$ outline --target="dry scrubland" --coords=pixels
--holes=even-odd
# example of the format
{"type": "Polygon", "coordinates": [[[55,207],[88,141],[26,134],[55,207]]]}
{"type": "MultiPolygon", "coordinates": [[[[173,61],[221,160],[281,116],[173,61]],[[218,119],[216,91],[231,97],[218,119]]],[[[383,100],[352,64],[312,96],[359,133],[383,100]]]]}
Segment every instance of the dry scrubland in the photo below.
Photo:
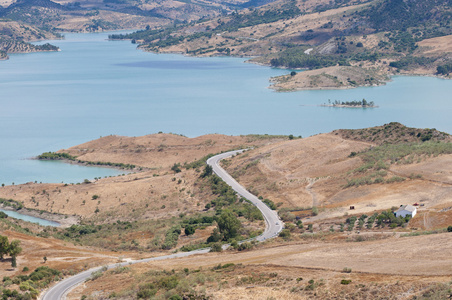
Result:
{"type": "Polygon", "coordinates": [[[203,211],[205,204],[210,201],[205,194],[197,190],[195,182],[199,175],[200,170],[192,169],[177,173],[170,169],[175,164],[185,164],[201,159],[207,155],[229,150],[262,145],[276,141],[287,139],[287,137],[255,136],[241,136],[236,137],[220,135],[207,135],[196,138],[189,138],[172,134],[156,134],[140,137],[131,137],[109,136],[61,151],[76,156],[79,160],[90,161],[98,161],[129,164],[133,164],[138,167],[129,174],[130,170],[123,170],[126,175],[95,180],[91,183],[67,184],[49,184],[29,183],[21,185],[0,188],[0,198],[12,199],[23,202],[25,206],[30,208],[69,215],[76,214],[83,217],[92,217],[96,208],[108,219],[127,221],[152,218],[156,219],[178,215],[183,212],[190,213],[203,211]]]}
{"type": "MultiPolygon", "coordinates": [[[[443,299],[450,288],[452,235],[443,229],[452,224],[452,154],[438,147],[451,141],[450,136],[432,129],[412,129],[397,123],[391,123],[379,127],[357,130],[340,130],[303,139],[274,136],[239,136],[210,135],[192,138],[171,134],[157,134],[141,137],[109,136],[61,151],[76,156],[79,160],[132,164],[137,166],[132,174],[96,180],[90,183],[70,184],[41,184],[31,183],[0,188],[0,198],[11,198],[24,203],[26,207],[79,216],[85,224],[103,225],[111,231],[95,235],[63,241],[51,237],[52,230],[8,219],[2,226],[2,234],[21,240],[24,253],[18,258],[19,268],[11,270],[8,261],[1,264],[1,276],[23,275],[22,268],[27,265],[31,270],[43,264],[43,256],[49,257],[46,265],[69,274],[92,266],[116,262],[121,259],[157,256],[168,252],[154,245],[154,241],[183,216],[192,216],[206,211],[205,206],[212,200],[212,193],[199,180],[203,167],[185,169],[183,165],[200,159],[211,153],[252,146],[256,148],[224,161],[224,167],[253,193],[273,201],[287,220],[285,235],[245,251],[230,250],[199,256],[136,265],[105,272],[86,282],[70,293],[69,299],[96,299],[107,298],[130,299],[148,293],[162,299],[176,294],[219,299],[260,299],[264,298],[307,299],[345,298],[366,299],[411,299],[415,296],[428,299],[443,299]],[[367,214],[362,220],[369,220],[372,214],[415,202],[422,204],[416,217],[403,227],[371,226],[350,225],[348,220],[367,214]],[[172,171],[173,164],[180,164],[181,172],[172,171]],[[424,230],[431,230],[438,234],[425,235],[424,230]]],[[[191,237],[180,233],[176,248],[207,240],[215,225],[199,227],[191,237]]],[[[244,220],[245,227],[256,230],[264,226],[263,221],[251,222],[244,220]]]]}
{"type": "MultiPolygon", "coordinates": [[[[170,278],[178,283],[176,288],[165,293],[193,294],[210,297],[214,299],[267,299],[272,297],[276,299],[361,299],[410,299],[414,296],[439,295],[425,299],[444,299],[450,286],[450,272],[452,261],[448,254],[451,252],[452,236],[448,234],[405,238],[391,238],[382,242],[378,241],[355,243],[340,243],[325,239],[304,241],[280,246],[278,242],[271,242],[254,250],[239,253],[226,251],[220,254],[210,254],[174,260],[148,263],[108,272],[98,279],[83,284],[70,293],[69,299],[79,299],[83,295],[89,295],[88,300],[111,295],[126,299],[135,295],[136,291],[151,286],[157,287],[166,279],[170,278]],[[344,280],[350,280],[350,284],[340,284],[344,280]],[[344,273],[344,268],[350,270],[344,273]]],[[[165,297],[164,288],[160,288],[159,296],[165,297]]]]}
{"type": "MultiPolygon", "coordinates": [[[[198,39],[188,40],[181,44],[168,46],[169,47],[149,48],[144,45],[142,49],[166,53],[189,53],[196,50],[196,56],[201,56],[224,55],[221,53],[206,51],[199,51],[207,46],[226,47],[230,49],[232,55],[251,57],[260,56],[266,54],[277,53],[285,47],[279,44],[286,42],[298,42],[297,37],[303,32],[309,30],[318,29],[319,26],[339,17],[345,14],[353,13],[354,11],[367,5],[368,4],[358,4],[365,1],[354,1],[355,5],[314,13],[310,13],[319,5],[330,1],[297,1],[296,4],[302,11],[306,10],[309,14],[302,14],[288,21],[284,20],[244,27],[237,30],[198,39]],[[273,35],[277,37],[269,39],[265,38],[273,35]]],[[[189,35],[194,33],[205,32],[207,27],[215,27],[219,25],[218,21],[226,23],[231,20],[226,16],[218,20],[214,19],[188,27],[177,33],[177,35],[189,35]]],[[[325,42],[331,37],[329,33],[331,29],[325,29],[322,36],[311,40],[306,43],[311,44],[316,44],[320,42],[325,42]]],[[[283,1],[277,1],[271,5],[263,6],[263,10],[269,10],[273,7],[281,8],[286,3],[283,1]]],[[[259,63],[269,63],[269,57],[263,58],[258,58],[251,60],[259,63]]],[[[344,28],[347,26],[344,20],[337,20],[337,28],[344,28]]],[[[251,11],[245,8],[242,13],[248,13],[251,11]]]]}
{"type": "MultiPolygon", "coordinates": [[[[409,129],[401,127],[398,123],[375,128],[377,134],[373,135],[366,131],[362,133],[350,133],[341,130],[326,134],[322,134],[302,139],[265,146],[249,151],[245,154],[224,163],[227,170],[250,190],[285,207],[298,208],[318,206],[324,210],[314,219],[336,217],[349,213],[349,206],[355,206],[353,213],[359,214],[376,212],[405,204],[424,204],[420,211],[440,210],[451,202],[452,186],[452,155],[448,154],[436,157],[425,155],[413,156],[411,163],[401,160],[397,163],[389,163],[387,170],[368,175],[365,170],[357,171],[363,164],[360,155],[350,156],[352,152],[359,153],[384,141],[395,143],[398,138],[400,142],[415,142],[420,131],[415,130],[412,136],[408,133],[409,129]],[[366,178],[370,176],[380,177],[388,183],[369,184],[349,186],[359,178],[366,178]],[[402,129],[408,132],[403,135],[394,134],[402,129]],[[390,181],[394,177],[402,179],[390,181]],[[383,132],[390,132],[383,137],[383,132]]],[[[449,137],[438,132],[438,138],[450,141],[449,137]]]]}

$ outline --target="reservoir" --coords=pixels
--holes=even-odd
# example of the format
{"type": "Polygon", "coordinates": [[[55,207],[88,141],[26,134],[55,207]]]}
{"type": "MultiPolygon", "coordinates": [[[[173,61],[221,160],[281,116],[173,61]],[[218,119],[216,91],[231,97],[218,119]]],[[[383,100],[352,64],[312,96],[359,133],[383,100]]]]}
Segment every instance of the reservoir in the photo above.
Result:
{"type": "Polygon", "coordinates": [[[13,218],[22,220],[33,223],[36,223],[43,226],[49,226],[56,227],[60,226],[60,224],[56,222],[50,221],[44,219],[26,215],[15,211],[12,211],[0,209],[0,211],[1,211],[8,215],[8,216],[13,218]]]}
{"type": "Polygon", "coordinates": [[[304,137],[341,128],[361,128],[380,125],[395,121],[411,127],[432,128],[451,133],[452,96],[452,81],[427,77],[395,77],[386,86],[339,90],[304,91],[281,93],[268,89],[270,77],[286,74],[290,71],[244,63],[246,59],[226,57],[204,58],[187,57],[175,54],[156,54],[143,52],[127,41],[107,41],[108,33],[74,34],[65,34],[65,40],[50,41],[61,48],[61,52],[22,54],[11,55],[9,61],[0,61],[0,184],[24,183],[29,181],[74,183],[95,177],[114,176],[125,172],[106,168],[84,167],[57,162],[31,160],[30,158],[47,151],[55,151],[111,134],[133,136],[145,135],[161,131],[181,134],[191,137],[212,133],[232,135],[251,134],[291,134],[304,137]],[[324,107],[317,106],[330,100],[351,101],[364,99],[375,102],[378,108],[359,109],[324,107]]]}

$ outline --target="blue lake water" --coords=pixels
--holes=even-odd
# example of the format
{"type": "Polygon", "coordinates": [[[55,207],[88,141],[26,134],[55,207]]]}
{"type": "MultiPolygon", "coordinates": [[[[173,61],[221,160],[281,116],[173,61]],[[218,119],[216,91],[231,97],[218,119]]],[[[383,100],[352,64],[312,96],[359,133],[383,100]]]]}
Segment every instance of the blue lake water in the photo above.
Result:
{"type": "Polygon", "coordinates": [[[6,210],[0,209],[0,211],[2,211],[8,215],[10,217],[17,219],[23,220],[28,222],[35,223],[39,224],[43,226],[49,226],[56,227],[60,226],[60,224],[56,222],[50,221],[44,219],[26,215],[19,213],[20,212],[6,210]]]}
{"type": "Polygon", "coordinates": [[[43,152],[59,150],[110,134],[137,136],[163,131],[183,134],[191,137],[211,133],[234,135],[255,133],[288,134],[307,136],[340,128],[362,128],[396,121],[412,127],[434,128],[452,133],[452,81],[425,77],[396,77],[385,86],[340,90],[306,91],[287,93],[278,93],[268,89],[270,77],[288,73],[288,71],[244,63],[244,59],[223,57],[211,58],[196,58],[179,55],[144,53],[127,41],[107,41],[107,33],[89,34],[66,34],[66,39],[51,42],[61,48],[60,52],[11,55],[11,59],[0,63],[0,183],[49,182],[81,182],[85,178],[103,177],[123,173],[114,169],[83,167],[54,162],[46,162],[27,159],[43,152]],[[380,108],[364,109],[330,108],[317,106],[330,100],[350,101],[363,99],[375,102],[380,108]]]}

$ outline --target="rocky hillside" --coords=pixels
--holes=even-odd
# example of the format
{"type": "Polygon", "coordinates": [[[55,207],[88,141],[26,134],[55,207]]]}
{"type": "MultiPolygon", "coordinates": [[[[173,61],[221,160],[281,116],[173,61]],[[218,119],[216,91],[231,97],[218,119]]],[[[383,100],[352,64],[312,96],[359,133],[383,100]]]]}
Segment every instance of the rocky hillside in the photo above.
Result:
{"type": "MultiPolygon", "coordinates": [[[[449,0],[425,1],[416,0],[404,1],[393,0],[375,1],[309,1],[293,0],[291,1],[275,1],[258,7],[241,9],[233,13],[213,18],[206,18],[195,23],[181,24],[171,28],[142,30],[132,34],[111,36],[115,39],[129,39],[140,44],[141,49],[157,52],[173,52],[199,56],[225,55],[244,56],[254,56],[253,61],[277,67],[312,69],[349,66],[360,67],[362,71],[353,72],[353,76],[359,77],[355,85],[346,83],[347,87],[379,84],[387,75],[398,74],[449,74],[450,54],[442,52],[435,55],[425,53],[428,49],[419,47],[418,43],[426,39],[452,34],[449,0]],[[380,76],[371,76],[370,72],[380,76]]],[[[298,88],[316,88],[299,81],[292,80],[291,84],[298,88]]],[[[343,88],[332,82],[327,88],[343,88]]],[[[324,72],[328,76],[335,77],[333,70],[324,72]]]]}
{"type": "Polygon", "coordinates": [[[391,122],[391,123],[376,127],[361,129],[342,129],[333,131],[332,133],[346,139],[357,141],[371,142],[379,145],[386,144],[407,143],[431,141],[452,141],[451,136],[447,133],[432,129],[411,128],[396,122],[391,122]]]}

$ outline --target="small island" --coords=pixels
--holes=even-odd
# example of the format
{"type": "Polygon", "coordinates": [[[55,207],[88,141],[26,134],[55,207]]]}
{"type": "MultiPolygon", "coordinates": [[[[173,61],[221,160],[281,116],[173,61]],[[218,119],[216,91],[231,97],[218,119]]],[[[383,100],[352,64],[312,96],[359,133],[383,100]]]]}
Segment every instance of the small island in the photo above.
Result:
{"type": "Polygon", "coordinates": [[[368,101],[364,98],[360,101],[341,101],[343,102],[336,100],[333,102],[330,101],[332,100],[328,100],[328,104],[323,104],[319,106],[331,107],[335,107],[354,108],[372,108],[379,107],[375,105],[373,101],[368,101]]]}

